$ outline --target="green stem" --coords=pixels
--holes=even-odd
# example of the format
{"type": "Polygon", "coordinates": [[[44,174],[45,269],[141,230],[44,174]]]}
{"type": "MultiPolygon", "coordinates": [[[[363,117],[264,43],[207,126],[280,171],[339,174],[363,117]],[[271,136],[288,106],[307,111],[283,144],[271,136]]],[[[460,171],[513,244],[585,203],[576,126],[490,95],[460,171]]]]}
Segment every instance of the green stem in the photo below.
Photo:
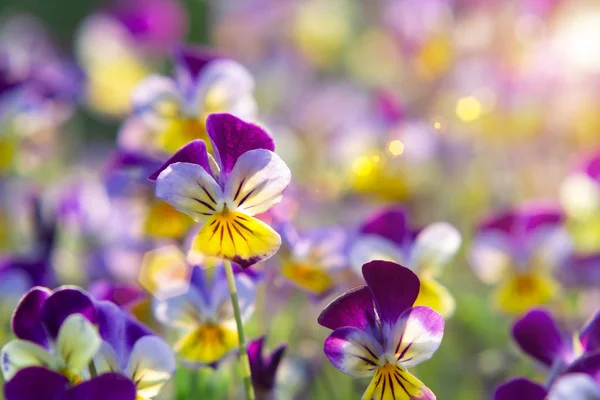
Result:
{"type": "Polygon", "coordinates": [[[244,388],[247,400],[255,400],[255,396],[252,384],[250,366],[246,346],[245,337],[238,299],[237,290],[235,282],[234,275],[231,263],[229,260],[224,260],[224,264],[232,303],[237,327],[240,356],[240,360],[242,371],[242,378],[244,382],[244,388]]]}

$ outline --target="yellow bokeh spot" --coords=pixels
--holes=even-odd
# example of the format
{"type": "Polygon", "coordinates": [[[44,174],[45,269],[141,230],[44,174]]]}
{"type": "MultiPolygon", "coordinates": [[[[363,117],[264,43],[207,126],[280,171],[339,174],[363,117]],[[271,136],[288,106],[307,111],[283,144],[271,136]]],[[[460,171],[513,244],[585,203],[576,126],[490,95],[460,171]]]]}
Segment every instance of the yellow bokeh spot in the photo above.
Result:
{"type": "Polygon", "coordinates": [[[191,268],[187,263],[184,256],[176,246],[166,246],[146,253],[143,258],[139,276],[139,281],[142,287],[155,296],[160,297],[163,295],[169,296],[174,294],[173,291],[182,292],[186,292],[191,273],[191,268]]]}
{"type": "Polygon", "coordinates": [[[389,153],[393,156],[397,156],[401,155],[404,151],[405,146],[403,142],[397,139],[392,141],[388,144],[388,149],[389,153]]]}
{"type": "Polygon", "coordinates": [[[456,114],[458,118],[465,122],[470,122],[478,119],[481,115],[482,110],[482,106],[478,99],[473,96],[467,96],[459,99],[456,104],[456,114]]]}
{"type": "Polygon", "coordinates": [[[367,176],[375,170],[375,166],[380,160],[379,156],[361,156],[354,161],[352,165],[352,169],[355,174],[359,176],[367,176]]]}
{"type": "Polygon", "coordinates": [[[436,120],[433,124],[434,129],[437,130],[441,130],[442,126],[441,122],[437,121],[436,120]]]}

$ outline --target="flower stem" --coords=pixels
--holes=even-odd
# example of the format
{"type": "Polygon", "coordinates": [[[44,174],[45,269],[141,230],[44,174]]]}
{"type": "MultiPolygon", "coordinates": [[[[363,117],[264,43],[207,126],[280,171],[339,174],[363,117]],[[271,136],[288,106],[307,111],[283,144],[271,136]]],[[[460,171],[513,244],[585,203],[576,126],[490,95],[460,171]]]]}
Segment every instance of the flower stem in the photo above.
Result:
{"type": "Polygon", "coordinates": [[[255,396],[252,384],[250,367],[242,321],[237,292],[232,265],[229,260],[224,260],[224,264],[234,313],[237,327],[240,356],[240,361],[242,369],[242,376],[244,383],[244,388],[246,396],[246,400],[255,400],[255,396]]]}

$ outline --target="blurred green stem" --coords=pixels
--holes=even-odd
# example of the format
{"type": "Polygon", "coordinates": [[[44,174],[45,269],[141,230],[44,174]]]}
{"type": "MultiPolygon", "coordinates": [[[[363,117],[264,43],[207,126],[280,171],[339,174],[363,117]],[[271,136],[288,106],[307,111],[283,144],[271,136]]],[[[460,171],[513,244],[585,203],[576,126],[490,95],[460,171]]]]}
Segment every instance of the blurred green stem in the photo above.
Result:
{"type": "Polygon", "coordinates": [[[242,321],[237,292],[232,265],[229,260],[224,260],[225,269],[234,313],[237,327],[239,348],[240,352],[240,360],[242,371],[242,378],[244,382],[244,388],[247,400],[254,400],[255,396],[252,384],[250,367],[242,321]]]}

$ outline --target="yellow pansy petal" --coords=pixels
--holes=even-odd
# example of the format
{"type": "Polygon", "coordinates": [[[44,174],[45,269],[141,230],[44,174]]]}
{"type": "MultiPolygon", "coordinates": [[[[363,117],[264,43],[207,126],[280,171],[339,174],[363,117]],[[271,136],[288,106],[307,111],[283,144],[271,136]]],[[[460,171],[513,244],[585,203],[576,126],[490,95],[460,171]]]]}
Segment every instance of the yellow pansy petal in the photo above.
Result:
{"type": "Polygon", "coordinates": [[[289,280],[299,287],[318,296],[324,294],[333,287],[334,281],[330,274],[317,266],[304,263],[296,263],[289,261],[291,262],[284,262],[281,272],[282,276],[289,280]]]}
{"type": "Polygon", "coordinates": [[[2,372],[5,382],[9,380],[20,370],[27,367],[38,366],[43,366],[52,369],[57,369],[58,365],[52,356],[42,347],[32,342],[21,340],[13,340],[4,346],[0,354],[2,372]]]}
{"type": "Polygon", "coordinates": [[[172,206],[165,202],[159,201],[155,201],[151,206],[146,219],[145,227],[145,231],[148,236],[155,237],[180,238],[189,230],[194,221],[188,216],[175,210],[172,206]]]}
{"type": "Polygon", "coordinates": [[[202,228],[195,239],[193,245],[193,250],[208,256],[220,257],[233,261],[244,268],[271,257],[279,248],[281,244],[281,238],[272,228],[265,223],[255,218],[236,212],[228,212],[224,214],[216,214],[211,217],[202,228]]]}
{"type": "Polygon", "coordinates": [[[556,296],[559,290],[559,285],[554,279],[549,276],[540,274],[522,274],[510,277],[499,285],[495,291],[493,298],[495,306],[504,311],[512,313],[521,313],[532,307],[541,305],[546,303],[556,296]]]}
{"type": "Polygon", "coordinates": [[[362,400],[369,400],[373,399],[380,400],[432,400],[436,398],[431,391],[418,379],[403,368],[392,364],[387,364],[378,369],[370,384],[362,397],[362,400]]]}
{"type": "Polygon", "coordinates": [[[79,374],[90,363],[101,347],[102,340],[95,326],[81,314],[72,314],[65,320],[61,326],[58,334],[56,346],[57,352],[62,358],[67,369],[75,374],[79,374]]]}
{"type": "Polygon", "coordinates": [[[176,351],[184,361],[194,363],[210,364],[218,361],[230,351],[237,347],[237,331],[223,326],[206,324],[208,325],[202,325],[195,330],[183,337],[174,347],[176,351]]]}
{"type": "Polygon", "coordinates": [[[171,245],[150,251],[144,254],[142,265],[140,269],[139,281],[142,287],[156,297],[161,299],[168,296],[185,293],[189,285],[189,281],[192,271],[183,254],[177,246],[171,245]]]}
{"type": "Polygon", "coordinates": [[[191,141],[197,139],[202,139],[206,144],[208,152],[212,152],[212,146],[208,138],[206,129],[205,120],[201,118],[173,118],[165,120],[163,125],[155,140],[155,145],[168,153],[174,153],[191,141]]]}
{"type": "Polygon", "coordinates": [[[455,310],[455,300],[446,287],[445,287],[435,280],[431,279],[421,278],[420,281],[421,283],[419,295],[414,305],[417,306],[428,306],[436,311],[446,318],[451,316],[455,310]]]}

